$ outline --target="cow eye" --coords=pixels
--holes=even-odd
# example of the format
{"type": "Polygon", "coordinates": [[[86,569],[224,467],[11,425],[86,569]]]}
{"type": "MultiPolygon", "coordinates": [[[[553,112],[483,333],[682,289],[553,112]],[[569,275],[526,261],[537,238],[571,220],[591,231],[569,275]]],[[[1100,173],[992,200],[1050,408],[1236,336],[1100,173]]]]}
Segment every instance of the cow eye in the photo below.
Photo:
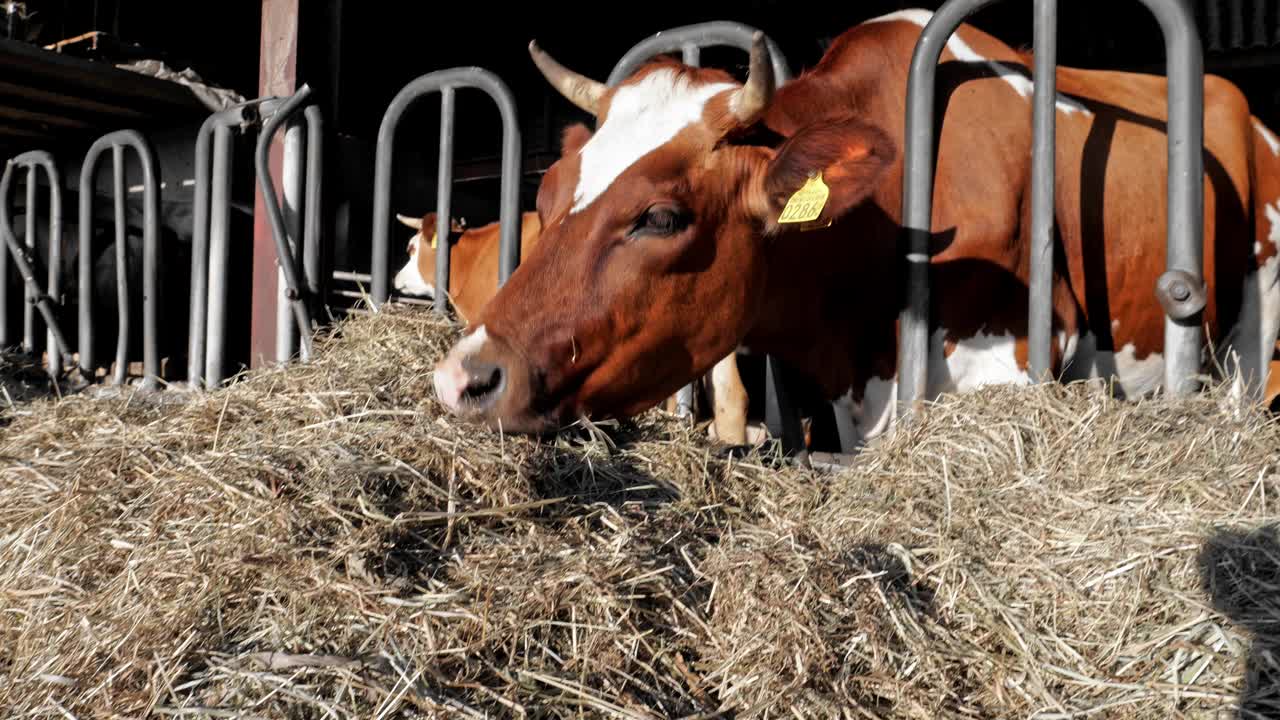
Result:
{"type": "Polygon", "coordinates": [[[689,220],[687,213],[680,208],[662,205],[650,207],[638,220],[632,232],[633,235],[645,235],[668,236],[678,233],[688,226],[689,220]]]}

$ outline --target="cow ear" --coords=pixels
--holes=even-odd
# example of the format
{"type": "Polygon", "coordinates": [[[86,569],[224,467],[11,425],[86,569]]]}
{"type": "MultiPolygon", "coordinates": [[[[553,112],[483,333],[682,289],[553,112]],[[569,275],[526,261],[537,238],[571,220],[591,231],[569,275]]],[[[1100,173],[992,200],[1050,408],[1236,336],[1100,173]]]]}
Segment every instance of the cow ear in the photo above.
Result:
{"type": "Polygon", "coordinates": [[[774,231],[790,227],[826,226],[837,220],[872,194],[895,156],[894,144],[883,131],[857,120],[846,119],[823,122],[800,129],[780,146],[769,163],[762,183],[768,224],[774,231]]]}

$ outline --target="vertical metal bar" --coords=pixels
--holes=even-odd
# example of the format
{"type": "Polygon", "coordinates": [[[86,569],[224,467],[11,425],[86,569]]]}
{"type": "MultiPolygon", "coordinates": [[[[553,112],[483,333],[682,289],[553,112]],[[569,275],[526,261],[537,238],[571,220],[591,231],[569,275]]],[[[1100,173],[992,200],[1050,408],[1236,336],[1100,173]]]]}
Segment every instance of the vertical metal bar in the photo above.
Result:
{"type": "Polygon", "coordinates": [[[503,128],[502,165],[502,176],[500,182],[500,259],[498,285],[503,286],[520,263],[522,238],[520,204],[520,185],[522,174],[522,143],[518,118],[513,96],[504,84],[494,76],[494,88],[488,92],[497,105],[502,118],[503,128]]]}
{"type": "MultiPolygon", "coordinates": [[[[1181,275],[1197,287],[1182,289],[1200,291],[1203,287],[1203,237],[1204,215],[1203,172],[1203,51],[1192,12],[1186,0],[1142,0],[1157,18],[1165,39],[1168,85],[1167,273],[1181,275]]],[[[1202,330],[1201,322],[1203,313],[1202,308],[1184,318],[1165,317],[1165,390],[1178,396],[1196,390],[1195,377],[1201,368],[1202,330]]]]}
{"type": "Polygon", "coordinates": [[[300,119],[290,120],[286,128],[284,140],[284,158],[282,179],[285,221],[290,258],[278,258],[276,339],[276,358],[278,362],[287,362],[295,352],[295,335],[306,330],[295,326],[292,316],[293,309],[289,294],[290,286],[285,277],[283,267],[284,263],[297,259],[301,249],[305,193],[306,128],[300,119]]]}
{"type": "MultiPolygon", "coordinates": [[[[51,158],[45,166],[50,186],[49,225],[47,263],[47,295],[51,302],[61,305],[62,205],[61,176],[51,158]]],[[[60,375],[63,368],[63,355],[68,351],[57,324],[46,322],[46,348],[49,372],[52,378],[60,375]]]]}
{"type": "Polygon", "coordinates": [[[117,289],[118,334],[113,383],[119,385],[125,382],[127,371],[127,355],[130,330],[129,323],[130,302],[127,269],[128,270],[126,219],[125,206],[126,191],[124,157],[124,146],[117,144],[112,146],[113,170],[113,192],[117,289]]]}
{"type": "Polygon", "coordinates": [[[1052,287],[1055,198],[1056,119],[1056,68],[1057,0],[1036,0],[1034,27],[1034,60],[1031,246],[1029,276],[1029,367],[1033,381],[1039,382],[1051,379],[1052,287]]]}
{"type": "MultiPolygon", "coordinates": [[[[9,289],[9,253],[0,247],[0,349],[8,349],[9,343],[8,337],[9,289]]],[[[6,214],[9,200],[7,189],[0,197],[0,211],[6,214]]],[[[13,160],[8,160],[5,166],[4,177],[8,178],[11,174],[14,166],[13,160]]]]}
{"type": "Polygon", "coordinates": [[[210,116],[202,125],[197,136],[194,153],[193,230],[190,293],[187,382],[193,387],[200,387],[204,380],[207,324],[209,304],[206,300],[208,293],[210,231],[209,222],[210,200],[210,147],[215,125],[215,116],[210,116]]]}
{"type": "Polygon", "coordinates": [[[222,383],[225,371],[226,317],[225,309],[227,297],[229,252],[230,248],[230,216],[232,143],[230,127],[219,125],[213,131],[213,150],[211,187],[209,191],[209,227],[207,291],[207,334],[204,363],[207,387],[214,388],[222,383]]]}
{"type": "Polygon", "coordinates": [[[140,134],[132,131],[125,131],[125,137],[138,155],[144,186],[143,271],[143,378],[139,388],[143,390],[152,390],[158,386],[160,371],[158,336],[159,303],[163,299],[159,296],[158,275],[161,260],[161,249],[159,245],[159,204],[160,182],[153,155],[140,134]]]}
{"type": "Polygon", "coordinates": [[[700,65],[700,46],[695,43],[686,43],[681,47],[682,55],[682,61],[687,65],[696,67],[700,65]]]}
{"type": "MultiPolygon", "coordinates": [[[[36,165],[30,163],[27,167],[26,179],[25,238],[25,245],[28,250],[28,257],[34,257],[36,245],[36,210],[38,181],[36,165]]],[[[37,296],[36,288],[24,283],[23,333],[22,350],[26,353],[33,353],[35,349],[35,303],[37,296]]]]}
{"type": "Polygon", "coordinates": [[[450,231],[453,152],[455,113],[455,88],[446,85],[441,91],[441,106],[436,204],[437,220],[436,234],[437,238],[435,280],[434,308],[441,313],[447,311],[450,271],[451,245],[448,240],[450,231]]]}
{"type": "Polygon", "coordinates": [[[320,107],[312,105],[304,110],[307,126],[306,138],[307,142],[305,214],[303,238],[303,263],[306,292],[314,314],[321,312],[324,295],[323,278],[321,267],[323,243],[323,214],[324,129],[323,114],[320,107]]]}
{"type": "Polygon", "coordinates": [[[784,453],[804,449],[804,442],[797,409],[791,401],[791,397],[786,388],[785,367],[774,356],[766,356],[766,426],[771,435],[780,439],[784,453]]]}
{"type": "MultiPolygon", "coordinates": [[[[694,383],[689,383],[679,389],[676,394],[676,416],[683,418],[694,418],[694,383]]],[[[779,396],[778,389],[774,384],[774,378],[772,373],[766,373],[766,415],[772,413],[781,427],[781,413],[776,402],[779,396]]],[[[696,43],[690,42],[684,44],[681,49],[683,64],[696,67],[700,65],[700,55],[701,47],[696,43]]]]}
{"type": "Polygon", "coordinates": [[[95,369],[93,339],[93,317],[91,257],[93,251],[92,244],[94,178],[97,172],[99,159],[106,146],[99,141],[90,148],[81,167],[79,189],[78,228],[79,232],[78,253],[78,348],[80,369],[86,381],[92,380],[95,369]]]}
{"type": "Polygon", "coordinates": [[[934,118],[936,69],[946,43],[966,17],[997,0],[950,0],[937,11],[922,30],[911,60],[908,79],[905,127],[903,200],[903,226],[908,248],[907,255],[906,302],[899,317],[898,379],[899,414],[904,417],[911,414],[916,404],[926,393],[929,334],[929,250],[932,220],[932,203],[934,160],[934,118]]]}

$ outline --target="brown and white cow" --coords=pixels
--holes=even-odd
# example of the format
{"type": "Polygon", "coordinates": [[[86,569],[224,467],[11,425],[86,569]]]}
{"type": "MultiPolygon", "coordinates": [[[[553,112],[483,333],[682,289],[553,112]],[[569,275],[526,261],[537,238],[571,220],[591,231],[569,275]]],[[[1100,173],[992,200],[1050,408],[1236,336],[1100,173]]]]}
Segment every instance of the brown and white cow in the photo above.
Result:
{"type": "MultiPolygon", "coordinates": [[[[449,287],[447,293],[451,303],[463,320],[477,317],[480,311],[497,292],[500,254],[500,226],[497,222],[468,230],[465,221],[450,218],[451,242],[449,287]]],[[[407,262],[395,275],[393,285],[398,293],[434,299],[437,239],[436,234],[437,213],[431,212],[419,219],[397,214],[398,221],[416,231],[407,244],[407,262]],[[431,238],[423,243],[424,235],[431,238]]],[[[536,243],[542,228],[536,213],[526,212],[521,215],[521,256],[522,262],[536,243]]]]}
{"type": "MultiPolygon", "coordinates": [[[[449,298],[461,319],[475,318],[498,291],[498,269],[500,253],[500,223],[495,223],[468,229],[463,221],[451,219],[451,264],[449,298]]],[[[749,427],[747,423],[748,396],[737,369],[736,353],[731,353],[715,365],[703,380],[712,404],[713,423],[707,428],[710,436],[732,445],[760,442],[763,432],[759,427],[749,427]]],[[[434,297],[436,233],[437,214],[432,212],[419,219],[397,214],[398,221],[415,231],[407,244],[407,262],[395,275],[394,286],[398,293],[430,299],[434,297]],[[430,233],[431,241],[423,244],[423,233],[430,233]]],[[[525,212],[521,218],[521,256],[526,258],[540,237],[541,224],[536,212],[525,212]]]]}
{"type": "MultiPolygon", "coordinates": [[[[434,371],[437,396],[457,415],[514,431],[543,432],[582,415],[631,415],[654,405],[740,344],[776,355],[809,374],[843,407],[842,444],[848,449],[884,431],[896,413],[896,319],[904,301],[901,237],[902,143],[908,65],[928,12],[908,9],[846,30],[813,69],[775,89],[766,45],[757,37],[745,85],[718,71],[656,60],[613,89],[567,70],[531,43],[532,59],[559,93],[596,116],[599,128],[569,127],[561,159],[545,175],[537,198],[543,240],[434,371]],[[819,217],[806,227],[778,222],[788,199],[815,176],[829,189],[819,217]]],[[[1108,376],[1123,397],[1152,392],[1162,379],[1163,313],[1152,292],[1165,265],[1167,81],[1158,76],[1058,68],[1054,371],[1063,379],[1108,376]]],[[[1027,383],[1027,285],[1029,244],[1032,57],[966,24],[948,41],[939,71],[940,128],[933,213],[931,347],[927,397],[996,383],[1027,383]]],[[[1280,321],[1277,246],[1280,241],[1280,141],[1251,116],[1245,98],[1230,82],[1211,76],[1205,79],[1205,326],[1221,361],[1244,376],[1250,398],[1260,397],[1280,321]]]]}

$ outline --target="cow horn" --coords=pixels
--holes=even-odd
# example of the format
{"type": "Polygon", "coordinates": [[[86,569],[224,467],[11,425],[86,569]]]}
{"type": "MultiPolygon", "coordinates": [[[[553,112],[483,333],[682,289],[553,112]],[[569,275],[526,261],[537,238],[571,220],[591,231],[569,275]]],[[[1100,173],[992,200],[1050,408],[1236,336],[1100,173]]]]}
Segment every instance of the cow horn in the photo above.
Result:
{"type": "Polygon", "coordinates": [[[409,227],[420,231],[422,227],[422,218],[413,218],[397,213],[396,218],[403,224],[409,227]]]}
{"type": "Polygon", "coordinates": [[[605,85],[567,69],[538,47],[536,41],[530,41],[529,52],[535,64],[543,75],[557,91],[576,106],[594,116],[597,115],[599,102],[607,88],[605,85]]]}
{"type": "Polygon", "coordinates": [[[737,91],[731,99],[730,108],[736,120],[743,125],[754,123],[763,113],[771,101],[775,88],[775,82],[770,49],[763,33],[758,31],[753,34],[748,77],[743,87],[737,91]]]}

